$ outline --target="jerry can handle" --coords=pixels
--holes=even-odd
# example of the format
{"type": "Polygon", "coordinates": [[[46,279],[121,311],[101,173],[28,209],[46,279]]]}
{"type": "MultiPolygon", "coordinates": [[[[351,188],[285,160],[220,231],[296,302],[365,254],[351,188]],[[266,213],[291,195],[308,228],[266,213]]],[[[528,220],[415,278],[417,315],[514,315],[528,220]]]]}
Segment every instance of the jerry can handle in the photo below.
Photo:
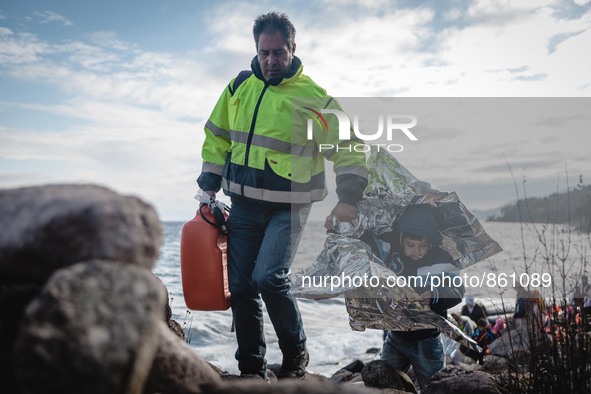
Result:
{"type": "Polygon", "coordinates": [[[203,213],[202,210],[206,204],[204,203],[200,204],[199,208],[199,212],[204,221],[213,226],[219,229],[223,235],[227,235],[227,229],[225,217],[222,211],[225,209],[229,211],[223,204],[216,201],[214,197],[210,197],[210,201],[207,205],[209,208],[214,218],[215,222],[210,221],[203,213]]]}

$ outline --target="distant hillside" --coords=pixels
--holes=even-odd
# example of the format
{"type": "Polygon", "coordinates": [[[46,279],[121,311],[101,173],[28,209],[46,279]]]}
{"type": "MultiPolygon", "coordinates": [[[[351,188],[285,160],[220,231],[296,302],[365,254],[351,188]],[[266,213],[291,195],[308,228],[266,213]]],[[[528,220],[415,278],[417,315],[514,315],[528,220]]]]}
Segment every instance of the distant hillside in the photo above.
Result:
{"type": "Polygon", "coordinates": [[[487,220],[491,221],[510,222],[560,223],[564,224],[568,223],[587,232],[591,231],[591,186],[585,186],[583,187],[577,187],[572,191],[561,193],[555,193],[547,197],[539,198],[529,198],[520,200],[513,204],[507,205],[501,208],[499,213],[488,217],[487,220]]]}
{"type": "Polygon", "coordinates": [[[499,216],[501,212],[501,208],[495,208],[493,209],[482,210],[476,209],[472,209],[471,212],[479,221],[485,221],[492,217],[499,216]]]}

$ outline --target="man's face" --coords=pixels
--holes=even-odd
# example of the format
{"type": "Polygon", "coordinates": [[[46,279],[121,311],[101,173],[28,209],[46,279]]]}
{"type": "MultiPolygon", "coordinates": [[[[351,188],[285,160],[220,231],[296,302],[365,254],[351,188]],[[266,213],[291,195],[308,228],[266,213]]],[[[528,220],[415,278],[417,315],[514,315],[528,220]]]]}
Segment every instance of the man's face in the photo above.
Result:
{"type": "Polygon", "coordinates": [[[430,251],[431,243],[425,238],[418,240],[412,239],[408,237],[404,236],[402,242],[403,248],[403,252],[405,256],[413,260],[417,261],[421,259],[430,251]]]}
{"type": "Polygon", "coordinates": [[[289,49],[285,38],[281,33],[266,33],[264,32],[260,34],[257,47],[258,49],[257,56],[263,76],[267,81],[273,78],[283,78],[288,72],[291,66],[295,51],[295,43],[291,49],[289,49]]]}

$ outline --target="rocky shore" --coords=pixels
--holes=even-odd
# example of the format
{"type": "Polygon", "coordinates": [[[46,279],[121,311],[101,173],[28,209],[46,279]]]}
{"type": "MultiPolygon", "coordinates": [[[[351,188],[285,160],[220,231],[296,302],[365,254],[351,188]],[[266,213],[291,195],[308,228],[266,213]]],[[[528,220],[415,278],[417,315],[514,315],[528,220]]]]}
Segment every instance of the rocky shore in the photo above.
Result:
{"type": "MultiPolygon", "coordinates": [[[[161,223],[154,208],[136,197],[124,196],[97,185],[52,185],[0,191],[0,216],[3,226],[0,238],[0,391],[4,393],[277,393],[389,393],[418,392],[411,378],[378,360],[365,364],[356,360],[330,377],[309,374],[302,380],[271,380],[270,384],[258,379],[242,379],[219,370],[203,359],[182,339],[183,333],[178,324],[172,320],[165,286],[151,271],[158,257],[162,241],[161,223]]],[[[505,393],[490,374],[473,365],[468,367],[451,366],[439,372],[422,393],[505,393]]],[[[489,368],[506,369],[506,364],[488,362],[489,368]]],[[[279,366],[270,366],[271,371],[279,366]]]]}

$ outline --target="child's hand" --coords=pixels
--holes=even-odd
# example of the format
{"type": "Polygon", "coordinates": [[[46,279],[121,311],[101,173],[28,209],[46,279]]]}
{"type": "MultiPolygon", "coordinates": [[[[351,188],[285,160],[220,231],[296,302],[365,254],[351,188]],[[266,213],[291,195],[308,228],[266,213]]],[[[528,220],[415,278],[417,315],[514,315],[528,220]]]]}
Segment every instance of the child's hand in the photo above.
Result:
{"type": "Polygon", "coordinates": [[[427,290],[428,291],[422,292],[424,293],[419,294],[420,299],[419,303],[423,306],[429,306],[431,301],[431,292],[427,290]]]}

